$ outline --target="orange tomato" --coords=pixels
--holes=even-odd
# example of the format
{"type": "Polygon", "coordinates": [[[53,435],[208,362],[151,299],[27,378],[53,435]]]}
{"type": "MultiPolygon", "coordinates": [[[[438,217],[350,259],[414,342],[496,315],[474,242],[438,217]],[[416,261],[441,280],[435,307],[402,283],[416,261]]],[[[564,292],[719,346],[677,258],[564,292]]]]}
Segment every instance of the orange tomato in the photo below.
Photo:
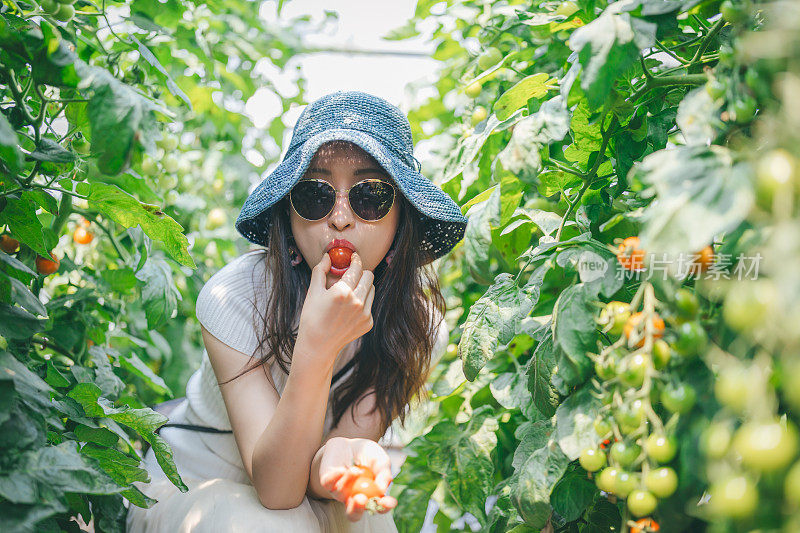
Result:
{"type": "MultiPolygon", "coordinates": [[[[626,339],[630,339],[638,328],[643,319],[643,312],[636,312],[629,318],[624,327],[624,334],[626,339]]],[[[653,334],[653,338],[656,339],[663,337],[665,326],[664,320],[655,312],[651,320],[653,334]]],[[[638,342],[637,347],[640,347],[644,345],[644,339],[642,339],[638,342]]]]}
{"type": "Polygon", "coordinates": [[[9,236],[10,235],[3,234],[0,238],[0,248],[5,252],[9,254],[16,253],[19,249],[19,241],[9,236]]]}
{"type": "Polygon", "coordinates": [[[651,518],[643,518],[636,521],[634,526],[630,528],[630,533],[649,533],[656,532],[660,530],[660,526],[656,521],[651,518]]]}
{"type": "Polygon", "coordinates": [[[37,272],[42,275],[48,275],[53,273],[57,271],[60,265],[60,261],[53,252],[50,252],[51,260],[37,255],[35,262],[36,266],[37,272]]]}
{"type": "Polygon", "coordinates": [[[362,476],[355,480],[352,486],[348,497],[352,497],[356,494],[363,494],[367,496],[367,498],[381,498],[384,494],[377,485],[374,480],[374,479],[368,476],[362,476]]]}
{"type": "Polygon", "coordinates": [[[690,273],[695,274],[706,272],[713,263],[714,261],[714,250],[712,245],[708,245],[696,253],[698,257],[693,260],[690,269],[690,273]]]}
{"type": "Polygon", "coordinates": [[[622,267],[628,270],[635,271],[640,271],[644,269],[645,250],[640,248],[640,241],[639,237],[633,236],[627,238],[620,244],[616,255],[619,262],[622,267]]]}
{"type": "Polygon", "coordinates": [[[75,229],[73,236],[74,242],[81,244],[87,244],[91,242],[94,238],[93,234],[86,229],[86,228],[81,226],[75,229]]]}

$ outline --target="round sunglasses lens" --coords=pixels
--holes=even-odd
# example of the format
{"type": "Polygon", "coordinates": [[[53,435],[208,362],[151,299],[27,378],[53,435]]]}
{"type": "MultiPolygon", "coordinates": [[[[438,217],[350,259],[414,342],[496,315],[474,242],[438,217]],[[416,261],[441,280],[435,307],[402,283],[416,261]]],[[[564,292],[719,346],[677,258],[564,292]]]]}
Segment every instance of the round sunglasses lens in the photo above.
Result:
{"type": "Polygon", "coordinates": [[[291,197],[291,201],[296,211],[301,217],[312,220],[317,220],[322,218],[328,214],[332,208],[335,202],[335,190],[328,184],[311,180],[305,180],[297,183],[290,192],[291,197]]]}
{"type": "Polygon", "coordinates": [[[357,215],[363,219],[368,220],[377,220],[385,216],[390,211],[393,202],[394,188],[388,183],[377,181],[366,181],[355,186],[350,192],[350,203],[352,208],[357,215]]]}

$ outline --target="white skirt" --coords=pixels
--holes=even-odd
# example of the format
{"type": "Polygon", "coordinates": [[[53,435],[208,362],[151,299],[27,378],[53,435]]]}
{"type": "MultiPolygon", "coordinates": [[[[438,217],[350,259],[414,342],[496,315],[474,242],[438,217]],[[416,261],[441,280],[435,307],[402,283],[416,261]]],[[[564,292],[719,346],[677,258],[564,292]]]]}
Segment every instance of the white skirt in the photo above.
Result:
{"type": "MultiPolygon", "coordinates": [[[[344,503],[333,500],[318,500],[305,497],[298,507],[286,510],[269,510],[262,505],[241,464],[241,458],[237,456],[239,464],[232,464],[232,449],[236,449],[233,434],[205,434],[181,428],[164,427],[159,434],[172,448],[177,469],[190,491],[183,493],[168,480],[159,466],[151,448],[145,456],[144,466],[151,475],[151,483],[135,482],[138,489],[159,502],[146,510],[128,503],[126,531],[130,533],[253,533],[257,532],[346,533],[398,533],[391,512],[371,515],[366,511],[358,522],[350,522],[346,516],[344,503]],[[209,441],[220,443],[219,449],[228,453],[215,453],[216,446],[208,446],[209,441]]],[[[204,425],[185,400],[170,415],[170,422],[204,425]]]]}

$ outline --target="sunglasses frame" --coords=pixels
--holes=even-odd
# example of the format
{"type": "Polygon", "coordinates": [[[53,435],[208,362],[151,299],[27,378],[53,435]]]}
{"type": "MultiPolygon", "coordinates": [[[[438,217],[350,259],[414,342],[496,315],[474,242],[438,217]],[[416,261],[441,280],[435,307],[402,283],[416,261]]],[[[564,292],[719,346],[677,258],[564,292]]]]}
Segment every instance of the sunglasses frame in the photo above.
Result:
{"type": "Polygon", "coordinates": [[[393,207],[397,193],[397,189],[395,185],[389,181],[372,178],[368,178],[360,181],[354,184],[350,187],[344,190],[338,190],[329,182],[323,179],[317,178],[308,178],[297,181],[316,181],[321,182],[333,189],[335,193],[334,204],[326,214],[317,219],[308,219],[299,214],[294,205],[292,200],[291,189],[288,195],[291,207],[298,216],[303,219],[308,221],[315,222],[325,219],[332,212],[336,205],[336,200],[340,192],[344,194],[348,202],[348,206],[355,216],[365,222],[376,222],[381,220],[386,217],[393,207]],[[387,184],[391,186],[393,191],[392,202],[386,214],[379,218],[372,220],[364,219],[358,215],[351,205],[349,195],[350,190],[363,183],[368,182],[375,182],[375,181],[387,184]]]}

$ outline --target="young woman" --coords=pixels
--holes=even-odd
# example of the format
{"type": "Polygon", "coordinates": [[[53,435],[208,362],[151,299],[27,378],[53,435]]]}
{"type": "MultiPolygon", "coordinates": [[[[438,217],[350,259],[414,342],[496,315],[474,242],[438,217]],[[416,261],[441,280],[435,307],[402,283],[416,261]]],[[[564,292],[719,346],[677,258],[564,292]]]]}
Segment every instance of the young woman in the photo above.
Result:
{"type": "Polygon", "coordinates": [[[388,495],[372,499],[379,512],[366,514],[367,494],[350,494],[354,482],[367,466],[374,474],[378,492],[385,493],[392,479],[391,460],[380,443],[390,437],[392,421],[404,422],[407,406],[423,389],[429,371],[445,350],[449,334],[443,319],[445,306],[431,262],[449,252],[463,236],[467,221],[451,198],[419,173],[419,163],[414,159],[410,125],[401,111],[384,100],[360,91],[331,93],[309,105],[299,117],[284,161],[249,195],[236,222],[236,229],[248,240],[265,248],[241,255],[212,276],[198,295],[197,310],[205,346],[201,367],[188,381],[186,395],[160,434],[172,447],[177,468],[190,491],[182,493],[165,477],[150,449],[144,459],[153,481],[138,487],[159,502],[147,510],[130,505],[127,519],[128,531],[169,532],[271,531],[326,532],[353,531],[395,532],[391,511],[398,502],[388,495]]]}

